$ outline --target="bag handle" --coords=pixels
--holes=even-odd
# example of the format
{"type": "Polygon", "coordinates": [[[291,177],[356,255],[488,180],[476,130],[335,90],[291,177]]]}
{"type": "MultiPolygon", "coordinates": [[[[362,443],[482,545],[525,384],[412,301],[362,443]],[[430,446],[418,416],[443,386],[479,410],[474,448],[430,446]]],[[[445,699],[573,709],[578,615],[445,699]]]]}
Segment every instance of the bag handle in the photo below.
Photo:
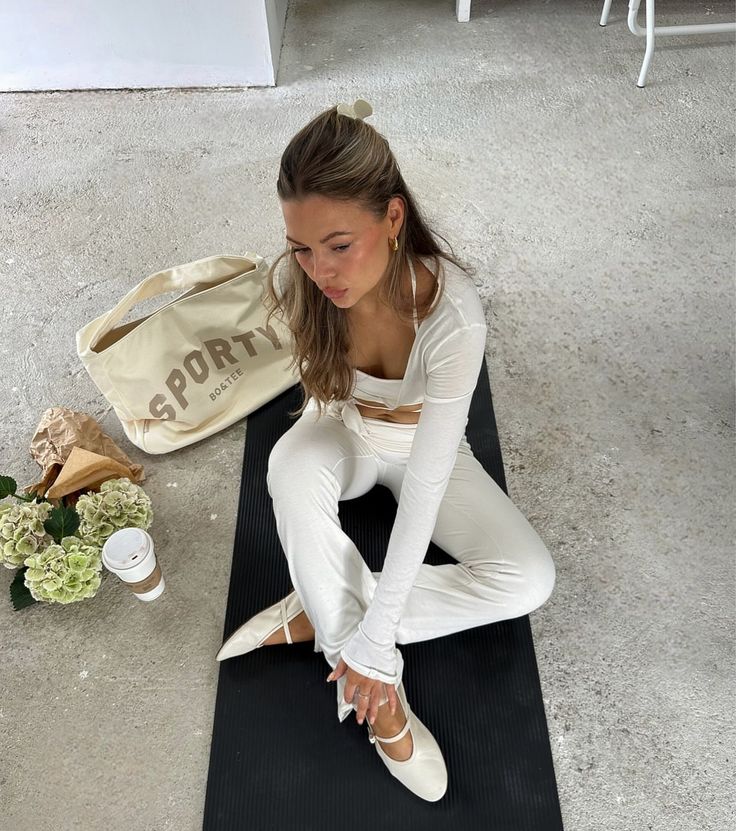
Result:
{"type": "Polygon", "coordinates": [[[226,278],[249,272],[265,271],[265,261],[263,257],[251,252],[245,252],[244,256],[228,255],[216,255],[180,265],[152,274],[136,285],[105,315],[98,319],[99,323],[95,330],[88,332],[88,343],[91,347],[118,324],[132,308],[140,302],[173,291],[190,289],[199,284],[220,282],[226,278]]]}

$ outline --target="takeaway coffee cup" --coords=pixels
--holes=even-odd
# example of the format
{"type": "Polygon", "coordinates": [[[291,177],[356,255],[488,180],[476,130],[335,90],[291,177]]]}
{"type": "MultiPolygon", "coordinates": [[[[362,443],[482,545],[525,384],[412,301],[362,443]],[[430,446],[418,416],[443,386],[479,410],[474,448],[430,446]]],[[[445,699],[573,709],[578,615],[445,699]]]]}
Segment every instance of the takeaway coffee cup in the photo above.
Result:
{"type": "Polygon", "coordinates": [[[102,550],[102,561],[106,568],[118,576],[139,599],[146,601],[154,600],[163,592],[165,584],[160,567],[156,559],[152,538],[144,529],[130,527],[116,531],[106,541],[102,550]]]}

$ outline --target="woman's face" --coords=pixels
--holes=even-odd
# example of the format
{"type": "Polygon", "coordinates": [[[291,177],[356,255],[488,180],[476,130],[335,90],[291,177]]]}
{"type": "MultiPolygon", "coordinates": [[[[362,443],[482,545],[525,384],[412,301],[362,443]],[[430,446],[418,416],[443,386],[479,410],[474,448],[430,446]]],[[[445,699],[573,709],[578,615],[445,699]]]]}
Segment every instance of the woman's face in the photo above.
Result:
{"type": "Polygon", "coordinates": [[[327,296],[339,290],[341,294],[329,298],[339,308],[356,308],[367,313],[378,311],[377,297],[378,287],[387,268],[391,251],[388,240],[398,236],[403,218],[403,200],[397,197],[390,201],[385,219],[376,222],[375,216],[352,203],[333,200],[320,196],[311,196],[301,201],[290,200],[281,202],[286,229],[286,237],[299,264],[309,277],[327,296]]]}

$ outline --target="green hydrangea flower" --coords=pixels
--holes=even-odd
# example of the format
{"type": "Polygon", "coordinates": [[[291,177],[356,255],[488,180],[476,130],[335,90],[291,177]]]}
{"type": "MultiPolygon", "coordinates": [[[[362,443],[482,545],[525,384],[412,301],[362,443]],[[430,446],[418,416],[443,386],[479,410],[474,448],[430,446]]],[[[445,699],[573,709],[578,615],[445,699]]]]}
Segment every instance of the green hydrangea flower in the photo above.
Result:
{"type": "Polygon", "coordinates": [[[100,548],[113,533],[122,528],[135,527],[146,530],[151,526],[153,519],[153,512],[151,500],[142,488],[125,477],[107,480],[101,484],[99,493],[88,493],[80,496],[75,506],[80,518],[79,536],[87,542],[100,548]]]}
{"type": "Polygon", "coordinates": [[[38,601],[67,604],[95,596],[100,585],[102,562],[100,549],[75,536],[67,536],[62,539],[60,544],[53,543],[40,553],[26,558],[24,563],[28,568],[24,575],[24,581],[32,596],[38,601]]]}
{"type": "Polygon", "coordinates": [[[0,560],[6,568],[13,569],[21,567],[25,558],[34,555],[53,542],[53,538],[44,530],[44,523],[48,518],[53,506],[47,502],[21,502],[0,505],[0,560]]]}

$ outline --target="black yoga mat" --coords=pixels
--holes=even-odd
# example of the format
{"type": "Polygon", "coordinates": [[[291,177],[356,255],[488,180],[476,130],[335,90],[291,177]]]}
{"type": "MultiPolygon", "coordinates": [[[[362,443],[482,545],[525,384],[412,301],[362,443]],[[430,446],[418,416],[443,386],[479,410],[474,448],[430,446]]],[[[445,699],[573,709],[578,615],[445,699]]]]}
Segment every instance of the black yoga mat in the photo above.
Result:
{"type": "MultiPolygon", "coordinates": [[[[337,718],[335,685],[324,681],[331,668],[312,643],[270,646],[217,663],[219,677],[203,823],[203,831],[435,831],[489,829],[496,831],[557,831],[563,827],[529,618],[525,615],[424,642],[399,645],[405,661],[404,684],[409,704],[434,735],[443,752],[448,770],[448,791],[438,803],[424,802],[391,776],[353,713],[341,724],[337,718]]],[[[251,616],[278,601],[291,590],[290,575],[277,533],[265,479],[269,452],[279,437],[294,423],[286,414],[302,401],[298,384],[248,417],[238,518],[223,640],[251,616]]],[[[374,572],[381,569],[397,507],[388,489],[378,486],[364,496],[339,503],[340,522],[374,572]]],[[[471,406],[466,435],[476,457],[507,493],[485,359],[471,406]]],[[[425,560],[434,565],[456,562],[432,543],[425,560]]]]}

